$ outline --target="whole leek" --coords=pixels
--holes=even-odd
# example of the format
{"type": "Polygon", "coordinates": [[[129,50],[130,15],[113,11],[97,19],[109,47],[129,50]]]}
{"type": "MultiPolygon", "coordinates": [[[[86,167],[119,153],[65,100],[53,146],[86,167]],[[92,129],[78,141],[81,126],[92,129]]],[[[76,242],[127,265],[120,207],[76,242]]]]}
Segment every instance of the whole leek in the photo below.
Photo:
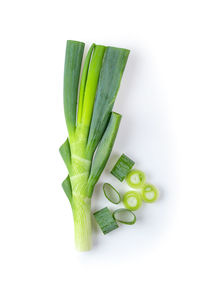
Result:
{"type": "Polygon", "coordinates": [[[102,46],[93,44],[89,50],[84,63],[81,74],[81,67],[84,48],[84,43],[71,40],[67,42],[64,75],[64,110],[68,133],[68,138],[60,148],[60,152],[68,170],[68,176],[63,182],[62,186],[70,202],[72,209],[74,221],[75,240],[76,248],[81,251],[89,251],[92,245],[91,214],[91,199],[94,187],[98,180],[106,164],[112,150],[121,119],[121,115],[112,111],[112,110],[129,53],[129,50],[119,48],[102,46]]]}

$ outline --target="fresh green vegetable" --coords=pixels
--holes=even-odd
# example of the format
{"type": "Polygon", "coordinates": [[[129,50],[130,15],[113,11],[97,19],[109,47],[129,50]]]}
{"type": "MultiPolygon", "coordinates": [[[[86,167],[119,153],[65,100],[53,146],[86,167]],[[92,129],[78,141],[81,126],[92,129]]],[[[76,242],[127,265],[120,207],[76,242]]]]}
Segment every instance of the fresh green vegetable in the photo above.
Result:
{"type": "Polygon", "coordinates": [[[159,193],[156,187],[151,184],[146,183],[142,188],[141,194],[142,196],[143,201],[147,202],[148,203],[152,203],[156,201],[158,199],[159,193]]]}
{"type": "Polygon", "coordinates": [[[72,192],[70,180],[69,176],[63,181],[62,186],[64,191],[68,198],[71,204],[72,202],[72,192]]]}
{"type": "Polygon", "coordinates": [[[69,175],[64,181],[62,185],[65,192],[71,204],[73,213],[75,234],[75,243],[78,250],[85,251],[91,249],[91,199],[94,187],[98,180],[106,164],[111,152],[119,127],[121,115],[112,111],[112,110],[129,53],[129,50],[119,48],[102,46],[93,44],[89,50],[81,74],[81,66],[85,43],[74,41],[67,41],[64,75],[64,110],[66,122],[68,130],[68,138],[60,148],[60,153],[67,167],[69,175]]]}
{"type": "Polygon", "coordinates": [[[129,172],[127,176],[126,180],[129,186],[135,188],[141,188],[141,186],[145,183],[146,179],[146,177],[144,173],[145,172],[143,172],[139,170],[133,170],[129,172]]]}
{"type": "Polygon", "coordinates": [[[118,228],[118,226],[115,219],[113,218],[112,214],[108,208],[106,207],[94,213],[94,216],[103,233],[106,234],[117,228],[118,228]]]}
{"type": "Polygon", "coordinates": [[[111,172],[111,174],[115,176],[117,178],[122,182],[124,180],[128,173],[131,169],[135,163],[134,161],[133,161],[124,154],[123,153],[116,163],[111,172]]]}
{"type": "Polygon", "coordinates": [[[140,208],[142,204],[142,201],[141,196],[138,192],[132,191],[130,191],[126,193],[125,194],[123,198],[123,203],[126,208],[130,210],[134,211],[140,208]]]}
{"type": "Polygon", "coordinates": [[[121,200],[119,192],[110,184],[109,183],[105,183],[103,186],[103,190],[105,195],[108,200],[114,204],[119,204],[121,200]]]}
{"type": "Polygon", "coordinates": [[[115,220],[121,223],[131,225],[135,223],[136,222],[136,218],[135,214],[131,212],[131,211],[127,209],[126,209],[123,208],[119,209],[113,212],[113,216],[115,220]]]}

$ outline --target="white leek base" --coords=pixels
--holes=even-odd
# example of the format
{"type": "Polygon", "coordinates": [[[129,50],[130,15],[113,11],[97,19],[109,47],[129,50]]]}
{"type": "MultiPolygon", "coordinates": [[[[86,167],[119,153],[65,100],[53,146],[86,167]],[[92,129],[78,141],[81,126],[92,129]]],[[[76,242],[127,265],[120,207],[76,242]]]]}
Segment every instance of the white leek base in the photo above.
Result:
{"type": "Polygon", "coordinates": [[[91,199],[87,197],[74,196],[73,199],[73,207],[72,205],[73,210],[74,224],[75,244],[77,250],[80,251],[88,251],[91,249],[92,245],[92,237],[91,216],[91,199]]]}

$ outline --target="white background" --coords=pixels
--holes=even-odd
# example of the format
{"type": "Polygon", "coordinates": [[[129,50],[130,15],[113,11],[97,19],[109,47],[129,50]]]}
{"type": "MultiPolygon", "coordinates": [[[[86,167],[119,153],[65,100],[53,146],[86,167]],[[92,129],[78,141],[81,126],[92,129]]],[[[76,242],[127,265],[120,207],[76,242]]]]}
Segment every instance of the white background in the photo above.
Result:
{"type": "Polygon", "coordinates": [[[0,120],[1,124],[0,151],[0,275],[1,281],[86,280],[199,280],[199,241],[200,187],[199,183],[200,143],[199,123],[200,119],[200,82],[199,1],[169,0],[144,0],[58,1],[42,0],[26,1],[0,1],[0,120]],[[120,153],[124,152],[136,161],[136,167],[146,172],[148,180],[158,186],[161,195],[159,201],[152,205],[144,204],[136,214],[138,219],[135,226],[123,226],[104,237],[94,225],[94,246],[92,252],[78,254],[74,249],[73,238],[73,224],[70,206],[60,185],[67,172],[58,150],[67,135],[64,117],[62,96],[65,47],[67,39],[84,41],[88,49],[89,44],[94,43],[130,48],[131,52],[114,109],[122,114],[123,118],[112,156],[96,188],[93,200],[93,211],[106,205],[114,209],[106,200],[102,193],[102,183],[106,180],[115,185],[122,193],[129,188],[125,183],[121,184],[109,174],[109,170],[120,153]]]}

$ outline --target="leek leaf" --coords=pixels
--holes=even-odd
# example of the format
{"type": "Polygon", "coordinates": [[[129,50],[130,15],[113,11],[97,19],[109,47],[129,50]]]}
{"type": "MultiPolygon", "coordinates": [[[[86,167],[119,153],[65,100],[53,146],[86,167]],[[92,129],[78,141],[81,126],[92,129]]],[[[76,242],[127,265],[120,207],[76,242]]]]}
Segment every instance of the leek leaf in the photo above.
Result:
{"type": "Polygon", "coordinates": [[[72,137],[75,131],[76,125],[76,115],[77,99],[79,80],[81,65],[84,48],[85,43],[74,41],[68,40],[67,42],[66,53],[65,63],[64,74],[64,110],[69,136],[70,137],[72,137]]]}

